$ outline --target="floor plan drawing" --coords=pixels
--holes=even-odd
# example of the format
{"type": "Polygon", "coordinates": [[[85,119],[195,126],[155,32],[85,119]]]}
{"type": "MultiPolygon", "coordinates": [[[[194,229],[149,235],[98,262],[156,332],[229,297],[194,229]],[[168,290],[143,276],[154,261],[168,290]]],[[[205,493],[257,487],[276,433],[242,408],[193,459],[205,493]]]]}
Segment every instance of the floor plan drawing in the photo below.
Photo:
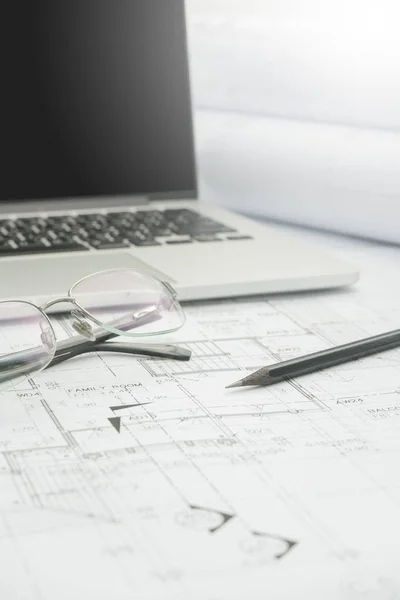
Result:
{"type": "Polygon", "coordinates": [[[0,598],[7,600],[182,600],[295,599],[392,600],[400,597],[400,348],[266,388],[225,390],[225,386],[263,365],[400,327],[400,288],[395,281],[396,263],[380,274],[381,290],[391,282],[391,294],[376,294],[377,275],[371,255],[363,282],[351,289],[195,304],[186,307],[187,322],[182,330],[166,338],[192,350],[192,359],[185,362],[100,353],[75,358],[39,374],[17,388],[0,392],[0,598]]]}

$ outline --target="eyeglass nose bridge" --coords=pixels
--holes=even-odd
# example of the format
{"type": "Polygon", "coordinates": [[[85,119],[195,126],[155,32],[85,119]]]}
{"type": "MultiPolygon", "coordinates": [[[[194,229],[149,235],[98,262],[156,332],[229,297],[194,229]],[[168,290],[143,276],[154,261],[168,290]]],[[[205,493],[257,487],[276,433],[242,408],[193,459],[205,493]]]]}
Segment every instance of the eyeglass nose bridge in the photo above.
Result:
{"type": "MultiPolygon", "coordinates": [[[[87,319],[87,314],[83,311],[76,307],[71,312],[71,317],[74,319],[72,325],[73,329],[78,333],[90,341],[94,341],[97,339],[93,333],[93,327],[87,319]]],[[[71,303],[76,306],[75,300],[71,295],[66,297],[61,297],[51,300],[40,307],[43,312],[44,312],[49,308],[59,303],[71,303]]]]}
{"type": "Polygon", "coordinates": [[[54,333],[52,329],[50,324],[45,322],[41,322],[40,325],[41,333],[40,337],[43,345],[45,349],[49,352],[53,349],[54,345],[54,333]]]}
{"type": "Polygon", "coordinates": [[[87,315],[82,311],[78,309],[71,310],[71,316],[73,319],[72,326],[75,331],[90,341],[96,341],[96,338],[93,332],[93,328],[91,324],[87,319],[87,315]]]}

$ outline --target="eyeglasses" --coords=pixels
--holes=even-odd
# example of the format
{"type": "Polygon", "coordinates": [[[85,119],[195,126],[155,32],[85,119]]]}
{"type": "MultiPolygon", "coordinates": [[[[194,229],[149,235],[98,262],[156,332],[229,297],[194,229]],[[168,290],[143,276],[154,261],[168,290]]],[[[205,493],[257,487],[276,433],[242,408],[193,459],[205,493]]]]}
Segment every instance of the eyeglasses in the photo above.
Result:
{"type": "Polygon", "coordinates": [[[0,389],[13,385],[34,373],[84,353],[101,351],[118,352],[181,360],[189,360],[191,353],[187,349],[168,344],[105,343],[118,335],[137,337],[159,335],[176,331],[185,323],[185,317],[174,289],[166,282],[144,272],[132,269],[114,269],[95,273],[81,279],[72,286],[65,297],[56,298],[39,307],[32,303],[14,300],[0,302],[0,389]],[[69,302],[71,324],[64,318],[56,320],[53,326],[46,311],[55,305],[69,302]],[[63,339],[57,342],[57,335],[63,339]]]}

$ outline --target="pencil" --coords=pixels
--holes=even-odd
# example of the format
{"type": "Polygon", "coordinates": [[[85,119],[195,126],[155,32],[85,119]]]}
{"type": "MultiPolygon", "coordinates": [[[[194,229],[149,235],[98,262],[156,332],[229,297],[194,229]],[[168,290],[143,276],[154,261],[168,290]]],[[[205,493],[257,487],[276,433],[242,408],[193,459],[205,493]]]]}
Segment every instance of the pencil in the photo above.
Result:
{"type": "Polygon", "coordinates": [[[240,380],[226,386],[226,388],[231,388],[247,386],[266,386],[292,378],[335,366],[370,355],[397,347],[400,343],[400,329],[373,336],[292,359],[260,368],[256,371],[240,380]]]}

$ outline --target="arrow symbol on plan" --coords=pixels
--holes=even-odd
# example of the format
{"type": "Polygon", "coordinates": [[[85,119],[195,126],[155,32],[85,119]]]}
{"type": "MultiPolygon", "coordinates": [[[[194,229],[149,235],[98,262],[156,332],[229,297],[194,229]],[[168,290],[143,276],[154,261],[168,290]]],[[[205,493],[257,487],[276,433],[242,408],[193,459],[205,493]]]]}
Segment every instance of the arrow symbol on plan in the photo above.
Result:
{"type": "Polygon", "coordinates": [[[265,538],[265,539],[269,538],[277,541],[282,543],[283,547],[282,551],[275,554],[274,558],[278,560],[283,558],[288,552],[298,544],[298,542],[283,537],[278,535],[274,535],[257,531],[252,531],[252,535],[265,538]]]}
{"type": "Polygon", "coordinates": [[[109,408],[112,412],[116,412],[122,410],[128,409],[130,408],[134,408],[153,403],[151,402],[145,402],[141,403],[138,403],[126,405],[113,406],[109,408]]]}
{"type": "Polygon", "coordinates": [[[121,425],[121,417],[112,417],[107,419],[109,420],[109,421],[114,428],[118,433],[120,433],[121,425]]]}
{"type": "MultiPolygon", "coordinates": [[[[142,403],[138,403],[127,405],[123,405],[110,407],[110,409],[114,414],[118,411],[122,411],[122,410],[134,408],[153,403],[151,402],[144,402],[142,403]]],[[[109,421],[114,428],[118,433],[120,433],[121,427],[121,423],[122,417],[117,416],[113,416],[113,417],[108,418],[109,421]]]]}
{"type": "Polygon", "coordinates": [[[208,529],[210,533],[215,533],[231,520],[231,519],[235,517],[236,515],[223,512],[219,510],[207,508],[195,505],[189,505],[192,510],[204,511],[210,514],[220,515],[222,521],[217,525],[213,526],[208,529]]]}

